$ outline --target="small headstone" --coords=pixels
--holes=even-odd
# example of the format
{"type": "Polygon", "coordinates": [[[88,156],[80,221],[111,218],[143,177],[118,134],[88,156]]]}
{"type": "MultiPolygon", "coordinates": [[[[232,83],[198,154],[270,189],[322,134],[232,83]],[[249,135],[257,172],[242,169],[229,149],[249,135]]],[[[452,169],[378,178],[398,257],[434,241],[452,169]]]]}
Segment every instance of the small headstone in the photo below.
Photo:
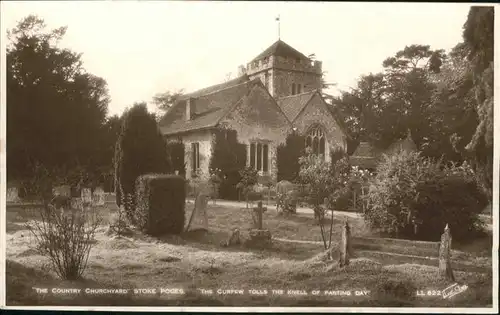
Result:
{"type": "Polygon", "coordinates": [[[6,197],[6,201],[9,202],[18,202],[20,201],[18,189],[17,187],[9,187],[7,190],[6,197]]]}
{"type": "Polygon", "coordinates": [[[341,267],[345,266],[349,264],[350,257],[352,254],[351,240],[351,236],[350,227],[347,220],[346,220],[344,225],[342,227],[341,237],[340,248],[340,253],[339,266],[341,267]]]}
{"type": "Polygon", "coordinates": [[[105,194],[103,188],[99,187],[97,187],[92,194],[92,199],[93,205],[100,206],[106,205],[105,204],[105,194]]]}
{"type": "Polygon", "coordinates": [[[447,224],[441,237],[439,252],[439,270],[442,277],[448,280],[455,281],[454,275],[451,266],[451,244],[452,238],[450,230],[447,224]]]}
{"type": "Polygon", "coordinates": [[[81,195],[82,203],[85,205],[87,205],[92,203],[92,196],[91,189],[89,188],[83,188],[81,191],[81,195]]]}
{"type": "Polygon", "coordinates": [[[71,187],[68,185],[61,185],[53,188],[53,195],[56,196],[67,197],[71,197],[71,187]]]}
{"type": "Polygon", "coordinates": [[[222,242],[221,241],[221,246],[225,247],[229,247],[234,245],[238,245],[241,244],[240,233],[239,229],[236,228],[231,231],[229,236],[227,240],[222,242]]]}

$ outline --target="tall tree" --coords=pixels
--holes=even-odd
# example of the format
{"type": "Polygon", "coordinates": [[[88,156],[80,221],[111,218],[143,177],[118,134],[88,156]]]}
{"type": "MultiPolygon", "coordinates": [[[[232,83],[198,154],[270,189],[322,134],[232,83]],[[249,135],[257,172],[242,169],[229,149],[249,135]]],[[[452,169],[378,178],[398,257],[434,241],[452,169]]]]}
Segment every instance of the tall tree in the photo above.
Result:
{"type": "Polygon", "coordinates": [[[141,175],[149,173],[166,173],[170,172],[171,166],[169,165],[167,153],[166,144],[158,128],[154,114],[148,112],[146,103],[135,103],[133,107],[129,109],[123,114],[121,130],[116,146],[115,157],[115,180],[116,200],[119,207],[123,204],[128,215],[129,219],[133,219],[135,187],[135,180],[141,175]]]}
{"type": "Polygon", "coordinates": [[[485,188],[491,197],[493,169],[492,165],[493,161],[493,84],[494,70],[493,66],[494,44],[494,7],[471,7],[467,20],[464,25],[463,37],[468,60],[471,65],[471,71],[474,84],[475,106],[479,121],[474,134],[470,142],[465,148],[476,165],[476,170],[479,175],[485,188]]]}
{"type": "Polygon", "coordinates": [[[16,27],[8,31],[7,66],[7,145],[8,173],[9,179],[33,177],[33,165],[40,164],[50,171],[63,168],[67,170],[79,167],[92,171],[97,170],[96,159],[98,148],[95,144],[101,139],[102,126],[105,121],[109,99],[106,83],[103,79],[86,72],[82,66],[80,55],[70,50],[57,47],[66,32],[66,26],[48,31],[43,20],[37,16],[31,15],[20,21],[16,27]]]}

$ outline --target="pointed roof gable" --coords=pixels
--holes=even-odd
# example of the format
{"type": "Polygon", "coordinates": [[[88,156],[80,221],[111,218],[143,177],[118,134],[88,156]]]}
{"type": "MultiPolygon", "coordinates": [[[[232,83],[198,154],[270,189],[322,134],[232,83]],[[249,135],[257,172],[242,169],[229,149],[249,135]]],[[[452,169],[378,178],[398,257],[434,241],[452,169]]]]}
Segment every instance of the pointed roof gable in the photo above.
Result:
{"type": "Polygon", "coordinates": [[[252,62],[258,60],[271,56],[277,56],[302,59],[310,60],[306,56],[295,49],[281,40],[278,40],[273,44],[252,60],[252,62]]]}
{"type": "MultiPolygon", "coordinates": [[[[215,86],[192,93],[186,95],[177,102],[167,113],[159,123],[162,134],[168,135],[215,127],[224,116],[241,100],[248,94],[254,84],[260,82],[260,78],[229,86],[225,84],[215,86]],[[191,119],[186,121],[186,107],[188,99],[192,99],[191,119]],[[216,87],[224,87],[216,91],[216,87]]],[[[233,80],[233,83],[237,81],[233,80]]]]}
{"type": "Polygon", "coordinates": [[[299,94],[288,96],[283,97],[277,100],[279,106],[287,117],[289,121],[293,122],[297,117],[302,110],[309,102],[312,98],[316,91],[317,90],[311,90],[313,91],[306,92],[299,94]]]}

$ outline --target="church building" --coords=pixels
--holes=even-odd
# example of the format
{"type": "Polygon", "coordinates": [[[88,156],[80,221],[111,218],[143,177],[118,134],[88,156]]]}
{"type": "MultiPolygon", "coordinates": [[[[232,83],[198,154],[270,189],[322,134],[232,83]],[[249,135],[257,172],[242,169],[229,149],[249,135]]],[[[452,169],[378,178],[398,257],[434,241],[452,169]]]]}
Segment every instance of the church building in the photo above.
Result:
{"type": "Polygon", "coordinates": [[[306,146],[311,147],[314,153],[322,154],[329,161],[331,149],[338,148],[347,149],[347,136],[342,126],[342,122],[331,106],[326,102],[322,95],[322,62],[314,61],[279,39],[247,64],[242,75],[235,79],[183,95],[175,103],[160,122],[160,129],[167,141],[183,141],[185,152],[186,178],[190,179],[197,170],[207,175],[213,142],[215,128],[227,128],[237,131],[238,142],[246,146],[247,158],[245,163],[255,169],[263,176],[270,176],[276,181],[277,167],[277,147],[285,142],[287,135],[294,131],[306,136],[306,146]]]}

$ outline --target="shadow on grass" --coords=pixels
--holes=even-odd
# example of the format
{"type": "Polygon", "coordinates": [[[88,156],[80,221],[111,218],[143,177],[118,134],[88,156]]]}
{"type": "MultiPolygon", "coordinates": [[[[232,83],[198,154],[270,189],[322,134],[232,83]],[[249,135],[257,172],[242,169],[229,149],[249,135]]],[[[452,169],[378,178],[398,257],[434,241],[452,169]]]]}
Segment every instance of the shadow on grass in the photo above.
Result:
{"type": "Polygon", "coordinates": [[[56,294],[51,294],[51,288],[95,288],[120,289],[114,285],[107,283],[100,283],[93,280],[84,279],[76,281],[68,281],[58,279],[44,271],[26,266],[7,259],[6,268],[6,305],[11,306],[17,305],[32,306],[47,305],[98,306],[207,306],[217,306],[224,305],[222,302],[216,299],[189,292],[181,298],[173,298],[167,299],[159,297],[142,297],[134,296],[130,289],[128,294],[118,295],[93,295],[81,293],[72,295],[56,294]],[[50,293],[37,293],[35,288],[47,288],[50,293]]]}

